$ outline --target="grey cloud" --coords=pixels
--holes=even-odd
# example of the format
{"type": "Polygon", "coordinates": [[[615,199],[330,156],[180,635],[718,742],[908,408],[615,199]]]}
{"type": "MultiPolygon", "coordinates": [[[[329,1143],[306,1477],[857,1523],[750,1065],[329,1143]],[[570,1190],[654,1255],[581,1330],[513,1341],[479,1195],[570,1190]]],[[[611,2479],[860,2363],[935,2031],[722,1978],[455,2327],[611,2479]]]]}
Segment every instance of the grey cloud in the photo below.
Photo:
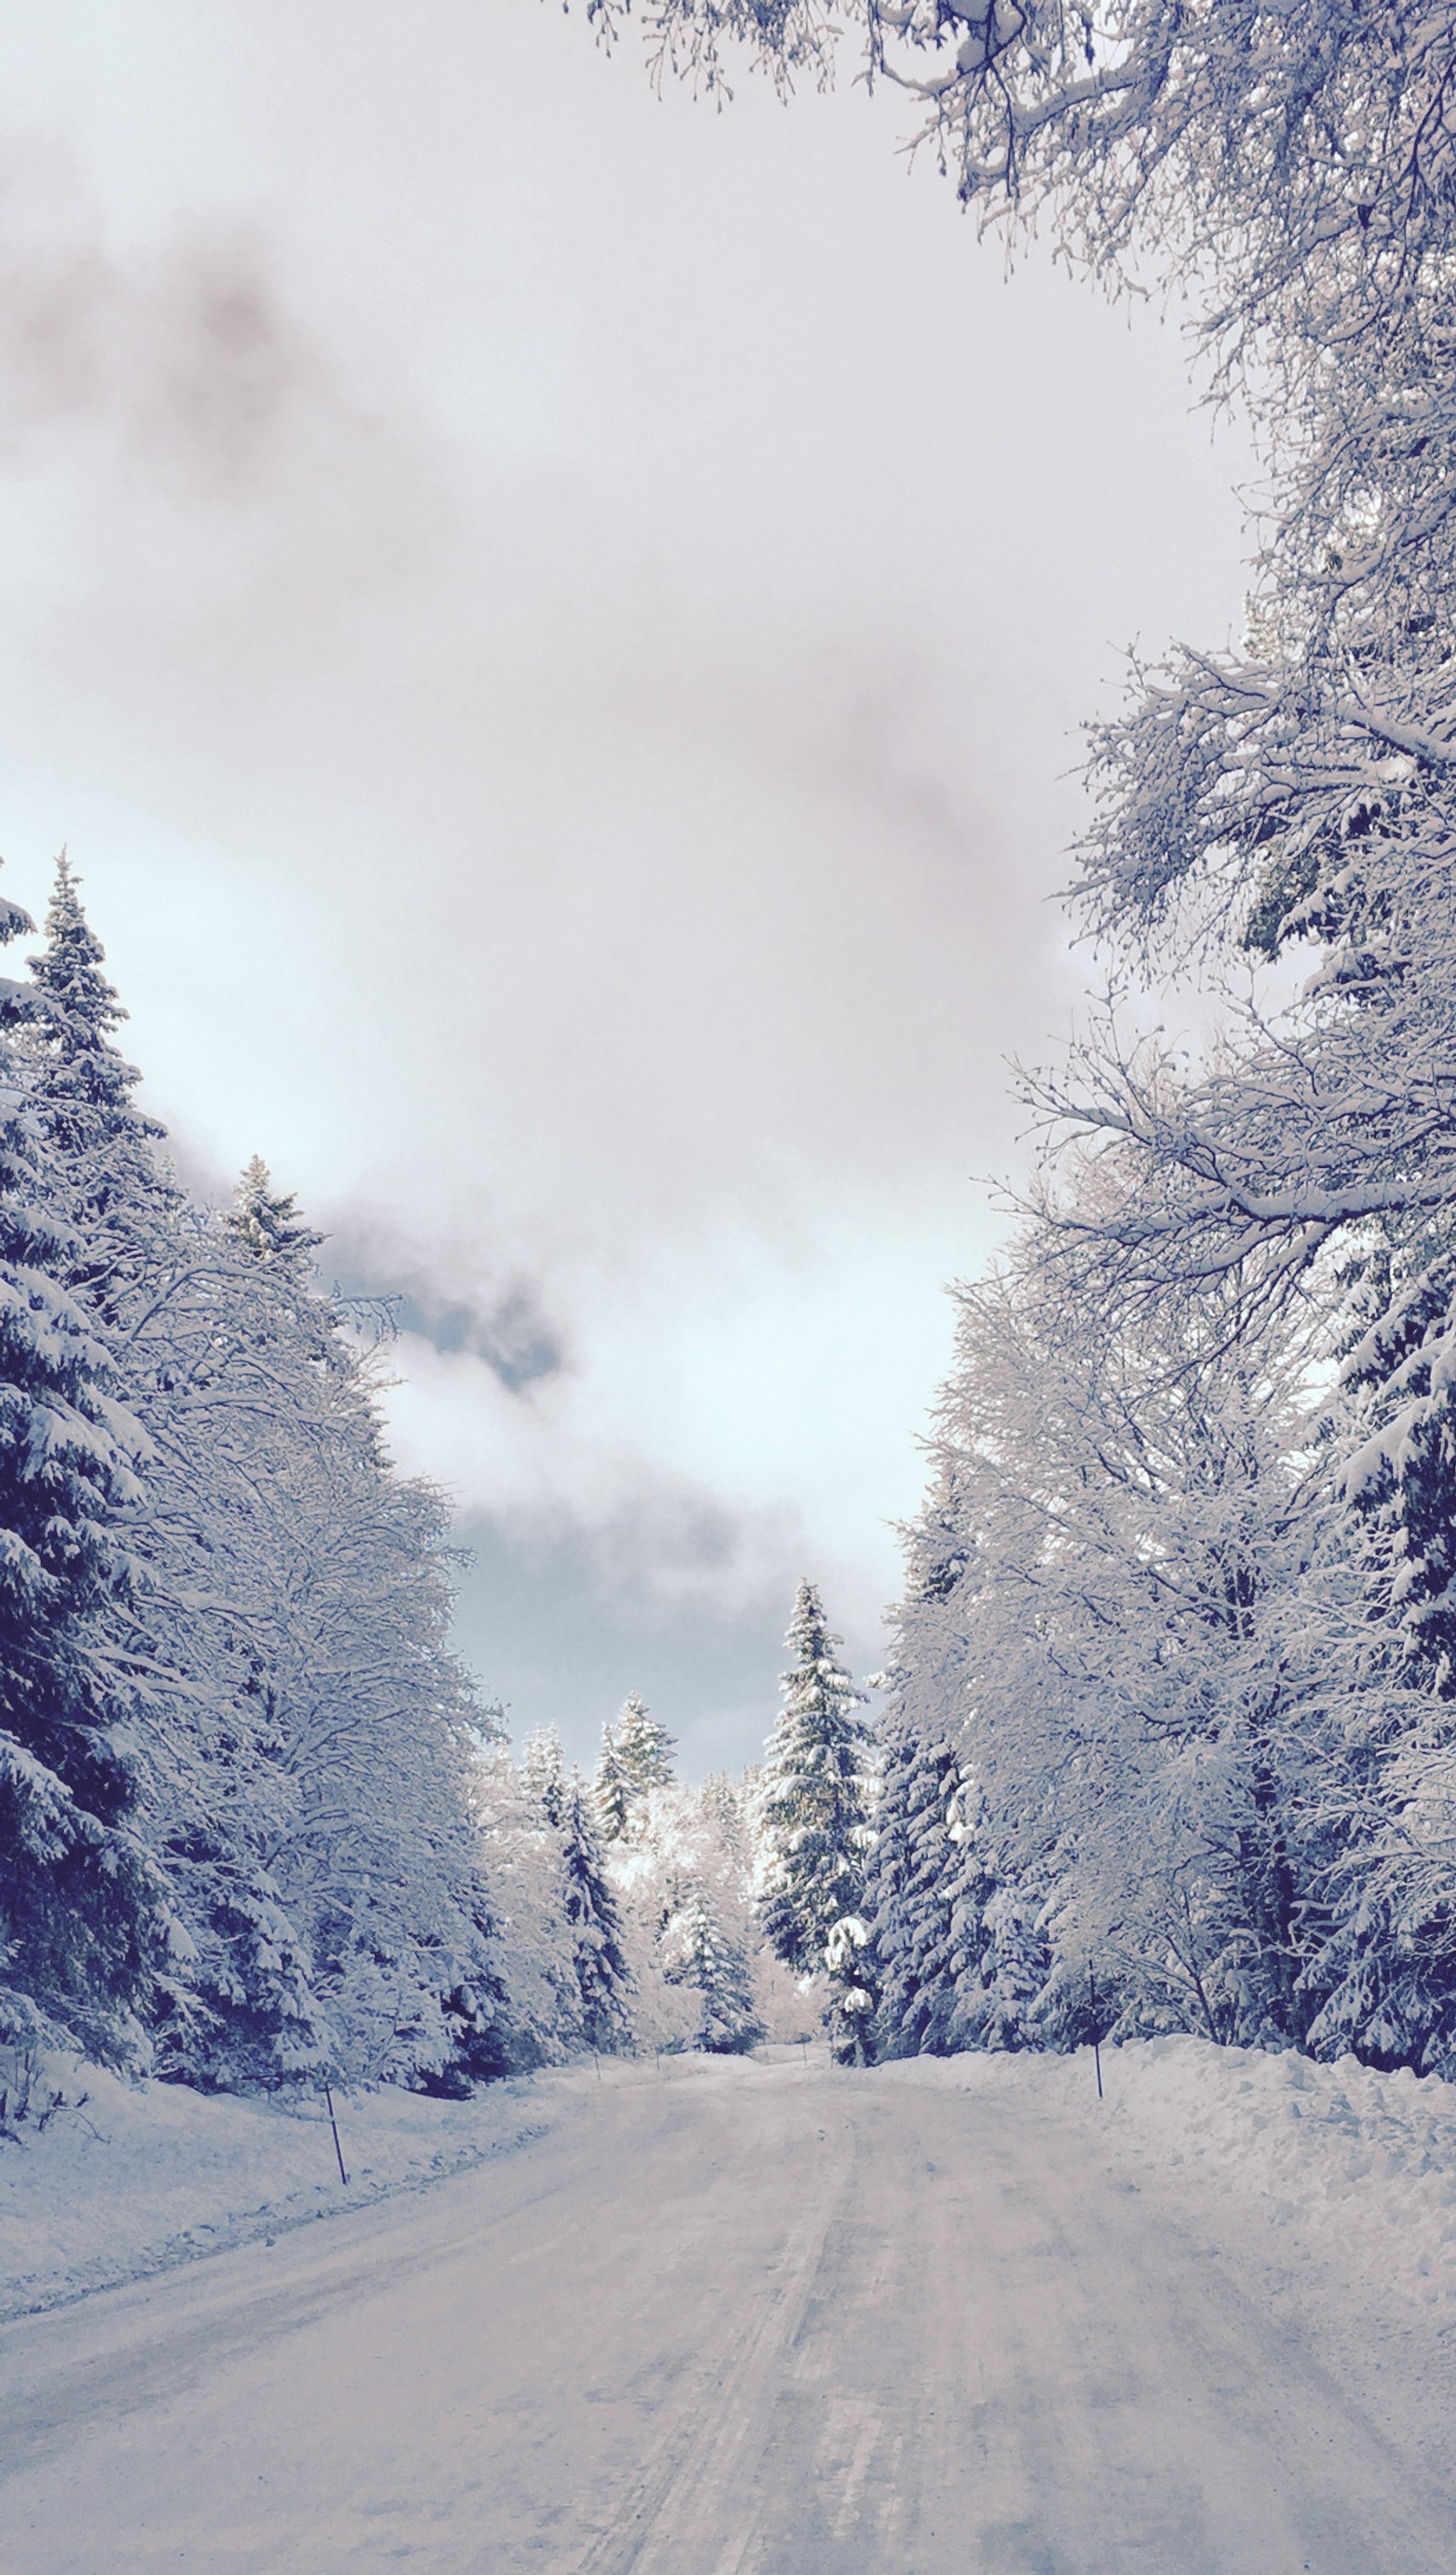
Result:
{"type": "Polygon", "coordinates": [[[422,1263],[418,1255],[366,1223],[346,1219],[330,1231],[321,1256],[322,1266],[344,1296],[388,1302],[399,1331],[416,1335],[442,1353],[469,1353],[483,1360],[507,1389],[515,1393],[561,1371],[569,1363],[565,1335],[552,1318],[542,1287],[516,1278],[499,1285],[462,1285],[459,1275],[441,1276],[422,1263]]]}
{"type": "Polygon", "coordinates": [[[190,503],[237,492],[263,476],[306,412],[348,416],[350,407],[320,342],[286,309],[267,248],[247,227],[180,228],[160,251],[122,261],[105,243],[99,217],[80,190],[36,179],[33,155],[22,150],[0,208],[0,452],[14,468],[54,462],[58,436],[89,431],[110,440],[115,466],[152,482],[170,498],[190,503]]]}
{"type": "Polygon", "coordinates": [[[421,1286],[399,1296],[398,1317],[401,1330],[417,1334],[442,1353],[469,1352],[483,1359],[512,1392],[558,1372],[566,1363],[565,1341],[546,1318],[538,1291],[517,1285],[486,1306],[457,1300],[421,1286]]]}

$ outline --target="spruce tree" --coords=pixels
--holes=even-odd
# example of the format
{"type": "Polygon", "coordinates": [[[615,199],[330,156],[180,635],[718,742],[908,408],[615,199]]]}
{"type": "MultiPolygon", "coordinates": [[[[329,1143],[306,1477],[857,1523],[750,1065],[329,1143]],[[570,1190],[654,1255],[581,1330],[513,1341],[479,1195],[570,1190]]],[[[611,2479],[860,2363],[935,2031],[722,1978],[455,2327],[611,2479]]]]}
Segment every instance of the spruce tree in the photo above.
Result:
{"type": "Polygon", "coordinates": [[[767,1747],[758,1793],[761,1860],[759,1916],[765,1937],[780,1960],[801,1976],[829,1976],[831,2034],[836,2044],[857,2055],[867,1992],[857,1972],[857,1954],[863,1942],[862,1895],[871,1783],[868,1736],[856,1710],[865,1702],[835,1654],[840,1639],[830,1633],[816,1589],[807,1581],[800,1583],[786,1641],[793,1663],[783,1677],[783,1704],[767,1747]]]}
{"type": "Polygon", "coordinates": [[[633,1693],[626,1699],[615,1729],[616,1754],[637,1798],[641,1798],[657,1787],[665,1786],[673,1779],[676,1739],[663,1723],[653,1717],[641,1695],[633,1693]]]}
{"type": "Polygon", "coordinates": [[[149,1507],[130,1533],[142,1580],[129,1604],[128,1652],[151,1679],[152,1717],[139,1742],[134,1825],[164,1865],[182,1930],[186,1965],[160,1979],[154,1994],[156,2064],[161,2072],[207,2083],[260,2084],[319,2068],[328,2056],[304,1937],[262,1853],[276,1843],[290,1791],[274,1760],[251,1647],[239,1655],[222,1632],[243,1607],[234,1581],[230,1616],[216,1600],[219,1525],[230,1518],[219,1442],[194,1426],[198,1397],[223,1374],[247,1286],[238,1248],[189,1207],[154,1153],[164,1131],[135,1105],[136,1069],[119,1054],[112,1035],[126,1015],[105,973],[105,954],[84,913],[77,881],[62,856],[46,918],[46,948],[29,962],[34,996],[24,1034],[25,1074],[68,1226],[67,1283],[115,1353],[119,1388],[147,1435],[149,1507]]]}
{"type": "Polygon", "coordinates": [[[553,1829],[562,1830],[565,1821],[568,1787],[563,1751],[556,1727],[541,1727],[527,1736],[522,1747],[521,1772],[523,1788],[529,1800],[538,1805],[547,1822],[553,1829]]]}
{"type": "MultiPolygon", "coordinates": [[[[30,998],[11,984],[0,989],[0,2033],[14,2044],[57,2039],[105,2056],[129,2052],[165,1965],[171,1927],[164,1883],[136,1831],[138,1731],[146,1725],[149,1705],[123,1645],[133,1574],[126,1534],[144,1499],[135,1471],[142,1435],[115,1398],[110,1354],[64,1283],[76,1249],[56,1202],[65,1195],[20,1086],[13,1034],[30,998]]],[[[0,939],[9,940],[33,927],[16,905],[0,904],[0,939]]]]}
{"type": "Polygon", "coordinates": [[[972,1793],[963,1781],[957,1748],[943,1738],[923,1737],[903,1721],[887,1733],[874,1840],[866,1865],[864,1907],[869,1933],[866,1967],[875,1995],[872,2049],[877,2058],[946,2053],[972,2042],[985,2006],[978,1965],[984,1940],[982,1915],[994,1885],[971,1814],[972,1793]]]}
{"type": "Polygon", "coordinates": [[[1352,1341],[1328,1419],[1347,1457],[1338,1489],[1351,1517],[1347,1543],[1362,1605],[1334,1675],[1340,1713],[1337,1759],[1327,1759],[1319,1781],[1328,1846],[1318,1907],[1306,1908],[1320,1941],[1300,1984],[1320,2005],[1306,2035],[1311,2051],[1330,2058],[1351,2051],[1367,2063],[1449,2075],[1456,2062],[1456,1886],[1447,1837],[1411,1825],[1414,1818],[1446,1807],[1456,1753],[1456,1264],[1448,1215],[1412,1244],[1379,1250],[1352,1267],[1348,1283],[1363,1329],[1352,1341]]]}
{"type": "Polygon", "coordinates": [[[138,1107],[134,1095],[140,1076],[113,1043],[113,1033],[127,1016],[105,973],[105,952],[85,916],[76,879],[62,853],[45,922],[46,948],[28,962],[35,998],[27,1020],[25,1052],[30,1093],[62,1188],[74,1245],[70,1285],[82,1289],[103,1328],[124,1334],[177,1253],[171,1230],[181,1195],[160,1169],[153,1150],[165,1131],[138,1107]]]}
{"type": "Polygon", "coordinates": [[[582,2031],[588,2045],[603,2053],[630,2045],[630,1998],[633,1981],[624,1948],[617,1900],[605,1868],[585,1784],[575,1772],[552,1792],[560,1817],[565,1912],[570,1929],[581,2004],[582,2031]]]}
{"type": "Polygon", "coordinates": [[[604,1839],[610,1843],[626,1838],[636,1794],[635,1779],[619,1748],[616,1729],[610,1723],[604,1727],[602,1750],[593,1784],[593,1792],[604,1839]]]}
{"type": "Polygon", "coordinates": [[[700,2019],[693,2045],[706,2053],[746,2053],[765,2033],[754,2002],[751,1971],[745,1950],[725,1926],[707,1888],[697,1880],[691,1882],[664,1936],[668,1981],[694,1990],[700,1998],[700,2019]]]}
{"type": "Polygon", "coordinates": [[[604,1727],[603,1747],[592,1788],[604,1838],[610,1843],[629,1839],[651,1793],[672,1783],[676,1741],[670,1731],[652,1716],[643,1698],[635,1692],[628,1697],[615,1724],[604,1727]]]}
{"type": "Polygon", "coordinates": [[[255,1153],[241,1175],[233,1207],[225,1221],[229,1233],[260,1262],[298,1265],[309,1261],[324,1239],[301,1218],[295,1197],[277,1192],[268,1165],[255,1153]]]}

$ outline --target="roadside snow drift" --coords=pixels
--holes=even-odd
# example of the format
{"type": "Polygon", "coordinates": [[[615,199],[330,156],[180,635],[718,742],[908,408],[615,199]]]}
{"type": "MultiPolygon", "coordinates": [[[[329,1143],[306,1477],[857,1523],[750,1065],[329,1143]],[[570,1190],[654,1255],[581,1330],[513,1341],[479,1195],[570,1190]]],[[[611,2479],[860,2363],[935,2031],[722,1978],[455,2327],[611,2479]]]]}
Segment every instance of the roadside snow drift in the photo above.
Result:
{"type": "Polygon", "coordinates": [[[42,2132],[23,2125],[18,2143],[0,2143],[0,2316],[29,2312],[319,2217],[336,2215],[526,2144],[562,2117],[592,2078],[591,2068],[502,2083],[462,2103],[429,2099],[392,2088],[334,2098],[350,2186],[343,2186],[323,2100],[287,2106],[257,2097],[205,2096],[177,2084],[129,2083],[94,2067],[58,2060],[47,2068],[49,2084],[84,2109],[62,2109],[42,2132]]]}

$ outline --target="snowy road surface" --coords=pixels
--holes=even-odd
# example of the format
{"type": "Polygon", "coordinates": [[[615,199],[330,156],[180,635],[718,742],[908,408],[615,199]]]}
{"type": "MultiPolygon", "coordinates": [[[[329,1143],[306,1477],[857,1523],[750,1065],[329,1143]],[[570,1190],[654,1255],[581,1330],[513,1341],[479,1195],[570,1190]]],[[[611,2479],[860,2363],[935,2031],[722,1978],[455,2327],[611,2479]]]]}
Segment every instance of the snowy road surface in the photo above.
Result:
{"type": "Polygon", "coordinates": [[[1456,2504],[1386,2441],[1301,2342],[1136,2187],[1093,2168],[1074,2129],[1012,2100],[799,2068],[682,2064],[600,2087],[536,2145],[434,2188],[0,2329],[0,2556],[8,2575],[97,2575],[178,2567],[240,2575],[361,2575],[406,2564],[449,2575],[1447,2575],[1456,2564],[1456,2504]]]}

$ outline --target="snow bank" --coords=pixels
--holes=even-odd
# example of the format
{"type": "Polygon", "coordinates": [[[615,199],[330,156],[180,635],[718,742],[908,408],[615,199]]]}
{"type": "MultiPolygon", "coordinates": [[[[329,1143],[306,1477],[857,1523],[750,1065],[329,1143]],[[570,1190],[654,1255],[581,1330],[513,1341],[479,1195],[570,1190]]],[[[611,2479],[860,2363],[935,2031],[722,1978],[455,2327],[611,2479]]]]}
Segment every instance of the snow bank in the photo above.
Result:
{"type": "Polygon", "coordinates": [[[555,2123],[595,2078],[589,2066],[493,2086],[462,2103],[431,2100],[392,2089],[334,2097],[350,2186],[342,2185],[323,2102],[288,2107],[256,2098],[204,2096],[177,2085],[126,2082],[92,2066],[56,2061],[46,2071],[70,2103],[87,2093],[85,2109],[61,2111],[41,2133],[23,2126],[18,2143],[0,2143],[0,2318],[33,2310],[414,2187],[529,2142],[555,2123]]]}
{"type": "Polygon", "coordinates": [[[1332,2066],[1177,2037],[1107,2054],[1109,2124],[1113,2138],[1158,2158],[1169,2173],[1184,2168],[1227,2196],[1257,2201],[1265,2217],[1386,2292],[1397,2283],[1413,2304],[1435,2309],[1442,2334],[1456,2333],[1456,2088],[1434,2077],[1372,2072],[1348,2056],[1332,2066]]]}

